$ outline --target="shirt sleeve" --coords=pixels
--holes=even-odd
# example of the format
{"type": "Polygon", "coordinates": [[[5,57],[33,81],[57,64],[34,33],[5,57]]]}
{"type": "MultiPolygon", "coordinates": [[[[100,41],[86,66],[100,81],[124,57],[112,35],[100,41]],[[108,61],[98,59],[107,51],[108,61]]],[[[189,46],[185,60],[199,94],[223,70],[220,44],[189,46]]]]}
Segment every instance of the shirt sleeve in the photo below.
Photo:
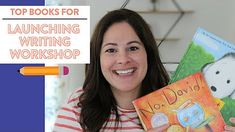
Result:
{"type": "Polygon", "coordinates": [[[66,101],[60,108],[57,113],[57,115],[53,130],[53,132],[81,132],[83,131],[81,126],[79,122],[81,108],[76,105],[79,103],[79,98],[82,92],[83,92],[81,88],[78,88],[70,95],[66,101]]]}

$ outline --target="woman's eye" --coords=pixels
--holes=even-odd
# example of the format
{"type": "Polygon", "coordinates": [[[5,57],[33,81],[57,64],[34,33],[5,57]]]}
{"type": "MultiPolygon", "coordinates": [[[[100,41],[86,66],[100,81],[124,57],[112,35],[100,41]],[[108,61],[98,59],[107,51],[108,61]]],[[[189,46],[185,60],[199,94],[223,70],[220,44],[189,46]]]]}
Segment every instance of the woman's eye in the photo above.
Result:
{"type": "Polygon", "coordinates": [[[111,53],[115,53],[116,51],[117,50],[110,48],[112,49],[108,49],[104,52],[111,53]]]}
{"type": "Polygon", "coordinates": [[[138,47],[132,46],[134,47],[130,47],[129,50],[130,51],[135,51],[139,49],[138,47]]]}

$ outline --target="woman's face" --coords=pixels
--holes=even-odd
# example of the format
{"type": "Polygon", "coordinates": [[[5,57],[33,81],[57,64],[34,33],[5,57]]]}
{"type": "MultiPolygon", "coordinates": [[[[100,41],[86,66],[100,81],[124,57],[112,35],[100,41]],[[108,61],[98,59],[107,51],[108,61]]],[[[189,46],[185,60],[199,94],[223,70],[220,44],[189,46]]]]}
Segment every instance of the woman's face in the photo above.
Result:
{"type": "Polygon", "coordinates": [[[123,92],[136,91],[138,94],[142,81],[146,75],[147,69],[147,55],[143,44],[131,26],[126,22],[120,22],[114,24],[108,28],[104,35],[100,56],[101,69],[103,74],[105,78],[109,83],[111,85],[112,91],[123,92]]]}

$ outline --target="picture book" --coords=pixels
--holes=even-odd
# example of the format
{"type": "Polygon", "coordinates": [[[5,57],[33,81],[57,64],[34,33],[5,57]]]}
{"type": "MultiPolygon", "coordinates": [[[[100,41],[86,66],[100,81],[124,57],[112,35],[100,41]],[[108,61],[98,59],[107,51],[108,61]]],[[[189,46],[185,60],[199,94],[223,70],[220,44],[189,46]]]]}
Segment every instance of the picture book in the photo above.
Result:
{"type": "Polygon", "coordinates": [[[217,105],[221,108],[221,112],[224,119],[227,124],[235,126],[235,124],[231,124],[229,120],[230,117],[235,117],[235,109],[234,111],[235,105],[235,45],[230,43],[207,31],[201,28],[199,28],[196,32],[186,52],[180,62],[176,70],[171,79],[170,83],[172,83],[183,78],[196,72],[202,71],[206,80],[210,90],[217,101],[217,105]]]}
{"type": "Polygon", "coordinates": [[[167,132],[172,132],[177,130],[177,132],[184,132],[191,131],[200,132],[204,132],[223,131],[224,126],[225,124],[223,118],[220,113],[218,108],[201,72],[196,73],[178,81],[162,88],[142,97],[137,99],[133,101],[134,106],[146,131],[152,128],[158,127],[165,124],[169,124],[171,126],[167,130],[167,132]]]}

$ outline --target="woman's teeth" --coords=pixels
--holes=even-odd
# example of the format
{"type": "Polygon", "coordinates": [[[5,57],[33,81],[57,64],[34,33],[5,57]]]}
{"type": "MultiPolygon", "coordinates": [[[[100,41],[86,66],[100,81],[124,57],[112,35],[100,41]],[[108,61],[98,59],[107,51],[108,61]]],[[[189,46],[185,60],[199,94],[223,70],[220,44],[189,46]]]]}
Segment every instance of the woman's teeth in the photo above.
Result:
{"type": "Polygon", "coordinates": [[[125,70],[116,70],[116,72],[118,75],[122,75],[129,74],[133,73],[134,69],[129,69],[125,70]]]}

